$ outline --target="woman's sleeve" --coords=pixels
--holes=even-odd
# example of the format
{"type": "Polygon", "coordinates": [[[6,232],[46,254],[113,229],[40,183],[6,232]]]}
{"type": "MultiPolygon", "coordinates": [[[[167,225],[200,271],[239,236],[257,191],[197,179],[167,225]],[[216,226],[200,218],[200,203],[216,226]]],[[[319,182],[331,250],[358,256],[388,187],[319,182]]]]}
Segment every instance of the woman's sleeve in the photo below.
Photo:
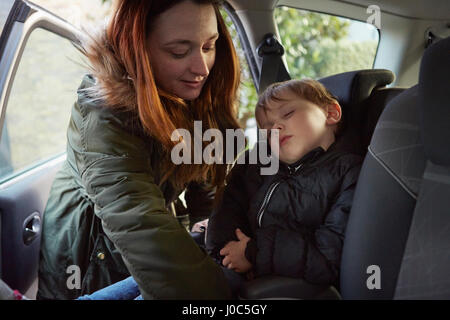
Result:
{"type": "Polygon", "coordinates": [[[122,128],[118,120],[93,109],[89,113],[84,107],[76,105],[77,112],[73,114],[69,130],[69,145],[75,157],[77,167],[88,196],[95,203],[95,214],[101,219],[104,232],[120,252],[129,271],[138,284],[144,299],[220,299],[229,297],[229,290],[222,272],[210,257],[198,247],[186,231],[166,209],[163,194],[155,183],[144,141],[128,133],[122,128]]]}
{"type": "Polygon", "coordinates": [[[334,284],[338,279],[345,230],[360,169],[359,162],[348,170],[343,178],[340,190],[322,224],[313,232],[305,229],[296,231],[270,227],[259,229],[256,236],[257,241],[256,245],[258,249],[255,257],[256,271],[257,275],[274,274],[302,278],[312,283],[323,284],[334,284]]]}
{"type": "Polygon", "coordinates": [[[191,224],[207,218],[211,215],[213,208],[214,199],[216,191],[216,188],[207,183],[191,182],[188,186],[185,192],[185,199],[187,208],[191,222],[191,224]]]}

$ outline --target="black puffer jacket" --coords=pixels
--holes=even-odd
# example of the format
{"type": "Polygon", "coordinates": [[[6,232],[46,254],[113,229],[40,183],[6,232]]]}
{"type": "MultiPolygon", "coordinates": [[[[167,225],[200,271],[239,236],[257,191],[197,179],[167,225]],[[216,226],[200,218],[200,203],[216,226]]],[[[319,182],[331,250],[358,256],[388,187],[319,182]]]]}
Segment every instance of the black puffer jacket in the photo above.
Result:
{"type": "Polygon", "coordinates": [[[253,271],[256,276],[271,274],[303,278],[311,283],[324,284],[337,284],[345,229],[362,160],[360,156],[337,150],[336,143],[325,152],[321,147],[314,149],[293,165],[288,166],[281,163],[277,175],[260,175],[260,165],[249,163],[247,157],[245,164],[236,164],[231,172],[220,204],[210,218],[206,242],[208,251],[216,260],[221,261],[220,250],[229,241],[237,241],[234,229],[239,228],[252,239],[247,245],[246,256],[253,266],[253,271]]]}

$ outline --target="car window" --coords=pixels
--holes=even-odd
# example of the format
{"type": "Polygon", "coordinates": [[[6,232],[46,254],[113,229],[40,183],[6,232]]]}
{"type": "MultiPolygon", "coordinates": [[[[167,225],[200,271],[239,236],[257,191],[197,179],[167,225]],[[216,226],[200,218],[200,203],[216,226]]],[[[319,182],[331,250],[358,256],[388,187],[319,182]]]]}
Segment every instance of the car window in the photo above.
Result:
{"type": "Polygon", "coordinates": [[[82,64],[81,55],[70,41],[44,29],[37,28],[32,31],[25,46],[9,96],[0,144],[0,182],[65,152],[66,146],[66,132],[70,116],[70,109],[76,99],[76,90],[86,69],[82,64]]]}
{"type": "Polygon", "coordinates": [[[377,28],[371,24],[331,15],[281,6],[275,9],[274,16],[282,43],[286,51],[286,60],[290,74],[292,78],[302,78],[307,77],[315,79],[338,73],[361,69],[372,69],[374,62],[379,40],[379,34],[377,28]]]}
{"type": "Polygon", "coordinates": [[[240,61],[241,71],[241,83],[239,89],[239,106],[238,119],[241,126],[244,130],[247,138],[249,146],[253,146],[256,141],[256,122],[254,116],[254,111],[258,96],[242,46],[239,37],[238,32],[226,10],[220,10],[230,33],[240,61]]]}

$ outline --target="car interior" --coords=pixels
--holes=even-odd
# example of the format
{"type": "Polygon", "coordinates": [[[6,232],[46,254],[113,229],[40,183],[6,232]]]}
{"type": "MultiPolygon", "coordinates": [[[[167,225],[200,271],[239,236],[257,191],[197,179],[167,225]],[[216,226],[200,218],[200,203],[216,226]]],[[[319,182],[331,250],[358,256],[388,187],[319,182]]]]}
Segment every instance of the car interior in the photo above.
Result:
{"type": "MultiPolygon", "coordinates": [[[[254,91],[260,92],[271,83],[299,77],[293,70],[303,62],[289,56],[305,50],[300,39],[288,41],[277,14],[281,10],[299,10],[328,15],[370,25],[376,34],[373,59],[366,68],[350,68],[342,72],[307,74],[303,76],[317,78],[339,101],[347,118],[341,147],[365,157],[360,174],[346,231],[340,273],[340,282],[335,286],[316,285],[302,280],[276,276],[261,277],[246,283],[239,299],[341,299],[345,300],[400,299],[450,299],[450,235],[449,231],[450,219],[450,128],[447,123],[450,119],[448,97],[450,62],[450,2],[445,0],[227,0],[223,5],[236,31],[243,54],[245,67],[254,91]]],[[[27,53],[27,44],[31,42],[35,30],[42,29],[65,40],[76,42],[82,32],[51,12],[28,1],[2,1],[0,8],[0,123],[2,132],[0,144],[0,278],[10,286],[33,298],[37,289],[37,274],[42,216],[53,179],[65,159],[64,150],[17,169],[8,153],[14,143],[11,137],[15,123],[8,113],[20,91],[21,63],[27,53]]],[[[302,24],[315,26],[305,13],[302,24]]]]}

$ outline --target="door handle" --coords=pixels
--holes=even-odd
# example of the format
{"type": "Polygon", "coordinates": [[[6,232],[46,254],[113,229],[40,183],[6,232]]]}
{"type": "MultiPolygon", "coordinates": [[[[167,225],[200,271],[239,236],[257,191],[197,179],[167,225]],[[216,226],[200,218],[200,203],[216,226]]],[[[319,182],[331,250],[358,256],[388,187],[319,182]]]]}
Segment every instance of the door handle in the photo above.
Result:
{"type": "Polygon", "coordinates": [[[38,237],[39,237],[41,229],[41,219],[38,212],[34,212],[34,213],[29,216],[29,217],[25,219],[23,226],[23,241],[25,245],[29,245],[38,237]]]}

